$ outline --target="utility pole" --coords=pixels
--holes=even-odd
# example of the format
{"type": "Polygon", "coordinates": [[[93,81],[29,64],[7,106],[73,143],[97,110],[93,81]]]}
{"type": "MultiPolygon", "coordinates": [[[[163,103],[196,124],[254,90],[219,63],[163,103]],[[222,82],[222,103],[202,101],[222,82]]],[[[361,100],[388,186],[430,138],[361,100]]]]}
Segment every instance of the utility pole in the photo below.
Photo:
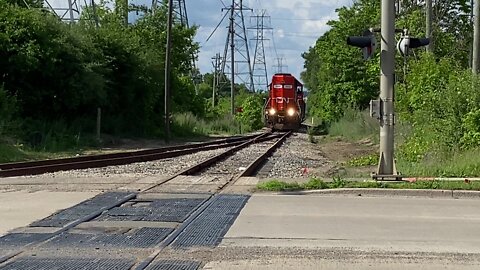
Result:
{"type": "Polygon", "coordinates": [[[256,88],[266,90],[268,83],[268,76],[265,56],[264,41],[268,40],[265,36],[265,31],[273,30],[270,26],[270,16],[266,16],[266,10],[261,10],[261,12],[254,16],[250,18],[255,20],[255,25],[247,29],[256,30],[256,37],[252,39],[256,42],[253,67],[252,72],[254,79],[254,83],[256,88]]]}
{"type": "Polygon", "coordinates": [[[426,38],[428,38],[431,40],[430,41],[429,45],[426,46],[426,50],[427,52],[431,52],[433,51],[432,38],[432,0],[425,0],[426,2],[426,38]]]}
{"type": "Polygon", "coordinates": [[[168,5],[167,33],[166,49],[165,68],[165,87],[164,100],[165,130],[165,141],[168,143],[170,139],[170,82],[171,84],[170,75],[170,65],[171,43],[171,35],[173,19],[173,0],[169,0],[168,5]]]}
{"type": "Polygon", "coordinates": [[[121,16],[122,21],[125,26],[128,26],[128,0],[116,0],[115,3],[115,10],[117,15],[121,16]]]}
{"type": "Polygon", "coordinates": [[[474,3],[474,26],[473,24],[474,32],[473,47],[472,66],[472,70],[473,74],[478,74],[479,70],[479,64],[480,58],[479,60],[480,42],[480,0],[475,0],[474,3]]]}
{"type": "MultiPolygon", "coordinates": [[[[235,115],[235,104],[234,106],[235,98],[235,92],[234,94],[235,86],[235,66],[234,68],[235,60],[235,44],[234,39],[235,31],[234,24],[235,20],[234,16],[235,6],[235,0],[232,0],[231,12],[230,19],[230,35],[231,41],[230,39],[231,53],[231,115],[235,115]]],[[[224,63],[226,62],[225,60],[224,63]]]]}
{"type": "Polygon", "coordinates": [[[394,160],[394,126],[395,122],[394,105],[394,89],[395,77],[394,73],[395,65],[395,6],[394,1],[388,0],[382,0],[381,5],[381,54],[380,99],[381,108],[380,131],[380,156],[377,175],[392,176],[397,175],[394,160]]]}
{"type": "Polygon", "coordinates": [[[217,53],[215,57],[211,59],[215,60],[216,61],[212,62],[214,69],[213,77],[212,98],[212,107],[215,107],[215,102],[217,90],[219,83],[218,83],[220,76],[219,72],[220,68],[221,60],[220,53],[217,53]]]}

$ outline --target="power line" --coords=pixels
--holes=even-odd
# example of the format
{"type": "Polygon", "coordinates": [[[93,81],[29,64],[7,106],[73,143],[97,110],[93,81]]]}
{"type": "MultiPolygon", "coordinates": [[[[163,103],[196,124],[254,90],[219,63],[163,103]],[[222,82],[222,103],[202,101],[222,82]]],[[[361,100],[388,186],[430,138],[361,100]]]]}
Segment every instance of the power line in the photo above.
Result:
{"type": "Polygon", "coordinates": [[[325,18],[321,19],[309,18],[277,18],[273,17],[270,19],[274,20],[287,21],[325,21],[325,18]]]}

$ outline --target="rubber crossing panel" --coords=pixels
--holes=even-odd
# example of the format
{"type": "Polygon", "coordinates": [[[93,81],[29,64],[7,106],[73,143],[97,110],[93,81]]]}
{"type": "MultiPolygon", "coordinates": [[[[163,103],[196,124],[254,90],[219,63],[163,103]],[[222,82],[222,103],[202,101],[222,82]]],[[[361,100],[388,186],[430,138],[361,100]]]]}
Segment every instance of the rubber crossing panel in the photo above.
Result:
{"type": "Polygon", "coordinates": [[[48,238],[52,234],[46,233],[11,233],[0,237],[0,257],[6,256],[10,254],[18,251],[22,248],[32,243],[38,243],[48,238]]]}
{"type": "Polygon", "coordinates": [[[136,263],[132,260],[124,259],[103,259],[81,258],[46,258],[22,257],[2,267],[2,270],[90,270],[94,269],[99,270],[128,270],[136,263]]]}
{"type": "Polygon", "coordinates": [[[181,248],[185,248],[197,246],[205,246],[210,247],[217,246],[221,241],[223,237],[233,223],[248,200],[250,196],[244,195],[219,195],[216,201],[206,208],[204,212],[199,215],[175,240],[172,244],[172,247],[181,248]]]}
{"type": "Polygon", "coordinates": [[[77,205],[67,209],[58,212],[48,217],[30,224],[31,227],[62,227],[71,222],[87,216],[94,212],[99,210],[104,207],[114,204],[116,202],[120,202],[125,196],[129,194],[124,192],[108,192],[96,196],[77,205]]]}
{"type": "Polygon", "coordinates": [[[195,208],[205,201],[205,199],[197,199],[177,198],[175,199],[161,199],[150,201],[147,206],[142,202],[142,206],[136,207],[135,205],[116,207],[108,211],[96,219],[98,221],[146,221],[169,222],[183,222],[195,208]]]}
{"type": "Polygon", "coordinates": [[[68,233],[64,233],[52,239],[46,246],[50,247],[93,248],[99,248],[103,247],[108,248],[149,248],[158,244],[166,238],[173,230],[169,228],[142,228],[140,229],[136,229],[123,234],[114,234],[100,233],[90,234],[68,233]]]}
{"type": "Polygon", "coordinates": [[[39,242],[45,239],[51,235],[52,234],[46,233],[11,233],[0,237],[0,249],[2,249],[12,247],[20,247],[25,246],[31,243],[38,242],[39,242]]]}
{"type": "Polygon", "coordinates": [[[200,268],[201,262],[192,261],[178,260],[158,260],[160,261],[155,261],[151,264],[144,270],[196,270],[200,268]]]}

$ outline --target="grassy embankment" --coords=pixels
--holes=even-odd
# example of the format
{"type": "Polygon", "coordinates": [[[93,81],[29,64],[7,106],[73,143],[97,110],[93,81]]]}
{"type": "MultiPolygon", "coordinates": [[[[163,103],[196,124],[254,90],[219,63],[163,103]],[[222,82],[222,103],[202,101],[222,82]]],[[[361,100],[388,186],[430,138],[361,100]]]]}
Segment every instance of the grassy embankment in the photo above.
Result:
{"type": "MultiPolygon", "coordinates": [[[[67,157],[73,156],[104,147],[111,147],[117,144],[124,138],[120,136],[113,137],[108,135],[102,135],[103,142],[97,142],[94,134],[75,134],[72,131],[58,130],[58,126],[56,131],[50,130],[38,134],[38,140],[32,145],[27,142],[18,142],[10,137],[9,139],[0,140],[0,163],[67,157]],[[60,136],[54,136],[54,134],[63,134],[60,136]]],[[[241,133],[243,128],[240,123],[229,115],[217,119],[209,120],[201,119],[190,113],[174,114],[172,129],[172,142],[179,142],[195,140],[202,140],[212,135],[231,135],[241,133]]],[[[155,138],[135,138],[125,137],[131,140],[136,140],[153,139],[155,138]]]]}
{"type": "MultiPolygon", "coordinates": [[[[416,177],[480,177],[480,153],[477,149],[469,150],[453,149],[433,150],[424,155],[415,162],[408,161],[407,155],[411,155],[412,149],[406,147],[405,143],[411,134],[411,127],[405,124],[400,123],[396,125],[395,149],[396,147],[396,163],[397,169],[402,175],[416,177]]],[[[357,142],[360,140],[368,139],[378,144],[379,138],[379,134],[378,123],[373,119],[369,118],[366,112],[347,111],[344,117],[337,122],[332,124],[329,129],[329,136],[334,137],[340,137],[345,140],[353,142],[357,142]]],[[[375,153],[360,157],[354,158],[343,165],[347,168],[359,168],[378,164],[378,155],[375,148],[375,153]]]]}

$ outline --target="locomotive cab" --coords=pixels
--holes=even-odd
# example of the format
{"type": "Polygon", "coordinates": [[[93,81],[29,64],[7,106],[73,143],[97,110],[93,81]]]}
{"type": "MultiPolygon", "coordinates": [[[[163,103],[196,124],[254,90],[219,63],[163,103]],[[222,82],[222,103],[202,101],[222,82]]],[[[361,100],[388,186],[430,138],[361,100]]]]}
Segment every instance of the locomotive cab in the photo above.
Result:
{"type": "Polygon", "coordinates": [[[273,75],[271,84],[269,86],[269,96],[265,104],[264,109],[265,117],[264,117],[266,126],[278,129],[294,129],[298,128],[305,117],[305,107],[303,89],[303,85],[295,77],[290,74],[285,74],[281,73],[273,75]]]}

